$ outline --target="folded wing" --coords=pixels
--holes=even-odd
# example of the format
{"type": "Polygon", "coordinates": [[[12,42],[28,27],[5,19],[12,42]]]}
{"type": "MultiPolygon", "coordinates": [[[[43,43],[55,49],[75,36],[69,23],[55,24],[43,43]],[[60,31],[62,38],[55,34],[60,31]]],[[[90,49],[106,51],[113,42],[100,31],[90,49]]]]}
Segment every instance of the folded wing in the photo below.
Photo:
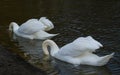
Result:
{"type": "Polygon", "coordinates": [[[61,48],[59,52],[61,55],[71,56],[76,57],[81,55],[85,53],[83,52],[91,52],[91,53],[95,51],[95,50],[100,48],[101,46],[102,48],[102,44],[94,39],[90,36],[86,36],[88,37],[80,37],[73,41],[73,42],[66,45],[61,48]]]}

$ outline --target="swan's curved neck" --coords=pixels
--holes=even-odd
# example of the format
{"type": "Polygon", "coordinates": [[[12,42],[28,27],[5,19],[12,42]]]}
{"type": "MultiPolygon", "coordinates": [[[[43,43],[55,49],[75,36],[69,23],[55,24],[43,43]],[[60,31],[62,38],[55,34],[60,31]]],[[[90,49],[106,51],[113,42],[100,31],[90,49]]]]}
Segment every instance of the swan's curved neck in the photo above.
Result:
{"type": "Polygon", "coordinates": [[[9,26],[9,30],[15,32],[16,32],[16,29],[17,31],[19,27],[17,23],[13,22],[11,22],[9,26]]]}
{"type": "Polygon", "coordinates": [[[44,51],[45,55],[49,55],[48,48],[47,48],[49,45],[51,50],[50,51],[51,56],[54,56],[56,52],[57,53],[59,50],[59,48],[55,42],[51,40],[47,40],[43,42],[42,46],[43,48],[43,53],[44,51]]]}

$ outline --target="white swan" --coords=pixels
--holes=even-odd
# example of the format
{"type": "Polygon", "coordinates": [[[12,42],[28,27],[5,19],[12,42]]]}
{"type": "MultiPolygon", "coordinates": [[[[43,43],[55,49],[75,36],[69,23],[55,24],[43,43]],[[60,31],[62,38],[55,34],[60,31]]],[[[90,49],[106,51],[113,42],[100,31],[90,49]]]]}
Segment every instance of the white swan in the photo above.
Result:
{"type": "Polygon", "coordinates": [[[72,53],[69,55],[65,55],[64,52],[68,53],[66,52],[70,53],[69,50],[65,50],[61,49],[63,50],[59,49],[59,48],[55,42],[51,40],[45,40],[42,45],[44,54],[47,55],[49,55],[49,53],[52,57],[53,55],[53,57],[66,62],[69,63],[73,64],[74,65],[81,65],[79,64],[87,65],[98,66],[102,66],[106,64],[114,54],[113,52],[112,54],[100,57],[95,54],[93,54],[93,53],[88,51],[82,52],[82,54],[81,53],[81,52],[74,50],[73,51],[81,54],[82,55],[77,56],[73,56],[77,54],[73,53],[72,55],[72,53]],[[50,50],[51,48],[50,53],[48,52],[48,48],[46,47],[50,46],[50,50]]]}
{"type": "Polygon", "coordinates": [[[20,26],[16,23],[15,22],[11,22],[9,26],[9,30],[12,31],[17,35],[25,38],[32,39],[41,39],[42,40],[50,38],[57,35],[58,34],[50,34],[44,31],[48,31],[54,28],[54,26],[50,20],[46,19],[46,17],[42,17],[38,20],[39,19],[31,19],[27,21],[20,26]]]}

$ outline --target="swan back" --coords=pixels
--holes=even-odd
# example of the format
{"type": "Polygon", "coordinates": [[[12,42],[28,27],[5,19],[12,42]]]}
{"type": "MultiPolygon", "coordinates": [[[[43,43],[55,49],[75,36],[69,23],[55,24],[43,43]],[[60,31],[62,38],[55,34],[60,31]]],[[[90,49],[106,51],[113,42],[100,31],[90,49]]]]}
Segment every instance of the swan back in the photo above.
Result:
{"type": "Polygon", "coordinates": [[[95,50],[101,48],[99,47],[103,47],[103,45],[99,42],[91,37],[92,36],[89,36],[85,37],[81,37],[77,39],[74,41],[73,40],[73,44],[75,47],[74,46],[75,50],[86,51],[94,52],[95,50]]]}
{"type": "Polygon", "coordinates": [[[36,19],[31,19],[22,24],[18,30],[19,32],[25,34],[30,35],[35,33],[39,31],[40,30],[44,30],[45,27],[43,23],[40,22],[36,19]]]}
{"type": "Polygon", "coordinates": [[[54,28],[54,26],[52,22],[48,19],[46,17],[42,17],[38,20],[43,23],[46,27],[45,31],[48,31],[54,28]]]}
{"type": "Polygon", "coordinates": [[[86,52],[94,52],[95,50],[100,48],[101,46],[102,48],[102,44],[101,44],[97,41],[95,40],[90,36],[86,37],[80,37],[75,40],[71,43],[68,44],[64,46],[60,49],[59,53],[62,55],[75,56],[73,57],[78,56],[86,52]]]}

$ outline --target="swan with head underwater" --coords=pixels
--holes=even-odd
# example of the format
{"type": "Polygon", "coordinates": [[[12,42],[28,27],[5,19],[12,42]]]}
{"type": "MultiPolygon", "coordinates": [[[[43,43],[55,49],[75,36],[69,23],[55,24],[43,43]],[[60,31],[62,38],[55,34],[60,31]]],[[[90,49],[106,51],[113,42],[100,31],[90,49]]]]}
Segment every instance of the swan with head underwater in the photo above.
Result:
{"type": "Polygon", "coordinates": [[[61,48],[59,48],[55,42],[51,40],[45,40],[42,45],[44,54],[46,55],[50,55],[49,54],[55,58],[66,62],[69,63],[70,63],[76,66],[77,65],[81,65],[79,64],[86,65],[98,66],[102,66],[106,64],[107,64],[108,61],[113,57],[114,53],[108,55],[102,56],[101,57],[95,54],[92,53],[96,51],[94,50],[101,48],[99,47],[103,47],[102,44],[95,40],[90,36],[86,37],[80,37],[72,42],[73,43],[70,43],[66,45],[61,48]],[[50,54],[47,47],[50,46],[50,54]]]}
{"type": "Polygon", "coordinates": [[[42,17],[38,20],[39,19],[30,19],[24,23],[20,26],[16,23],[15,22],[11,22],[9,26],[9,30],[12,31],[17,35],[25,38],[32,39],[41,39],[42,40],[50,38],[55,36],[58,34],[50,34],[45,31],[48,31],[54,28],[54,26],[52,22],[48,19],[46,17],[42,17]]]}

